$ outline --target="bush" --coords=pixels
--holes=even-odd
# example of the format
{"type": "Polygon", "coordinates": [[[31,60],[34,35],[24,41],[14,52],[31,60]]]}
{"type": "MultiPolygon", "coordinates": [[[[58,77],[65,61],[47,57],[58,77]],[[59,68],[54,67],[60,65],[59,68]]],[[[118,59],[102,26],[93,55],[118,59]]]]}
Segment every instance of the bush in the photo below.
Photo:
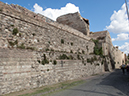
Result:
{"type": "Polygon", "coordinates": [[[16,29],[15,27],[13,30],[13,34],[12,32],[13,35],[17,35],[18,31],[17,27],[16,29]]]}

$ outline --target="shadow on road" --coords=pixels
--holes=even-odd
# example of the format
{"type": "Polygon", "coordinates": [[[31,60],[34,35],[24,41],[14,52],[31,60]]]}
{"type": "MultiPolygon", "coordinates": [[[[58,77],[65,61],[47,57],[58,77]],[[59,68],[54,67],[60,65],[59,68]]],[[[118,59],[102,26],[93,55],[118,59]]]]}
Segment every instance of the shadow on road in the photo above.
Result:
{"type": "MultiPolygon", "coordinates": [[[[116,69],[115,71],[109,74],[109,75],[102,79],[102,81],[97,85],[103,85],[110,86],[120,91],[120,92],[117,93],[119,96],[121,96],[119,95],[123,96],[122,93],[128,96],[129,96],[129,73],[125,72],[125,74],[123,74],[121,69],[116,69]]],[[[110,96],[112,96],[111,94],[110,96]]]]}
{"type": "MultiPolygon", "coordinates": [[[[126,72],[124,75],[120,69],[116,69],[115,71],[114,69],[114,72],[104,74],[99,77],[99,76],[96,77],[90,81],[90,83],[95,82],[97,82],[92,85],[94,86],[93,87],[89,87],[90,85],[92,86],[91,84],[88,84],[88,86],[89,88],[88,89],[86,84],[84,88],[83,87],[82,85],[80,89],[80,87],[78,88],[69,89],[69,90],[73,90],[75,92],[79,92],[77,93],[81,92],[85,93],[85,95],[86,96],[95,96],[93,95],[98,96],[129,96],[129,74],[126,72]]],[[[79,96],[83,96],[84,96],[84,94],[82,95],[80,94],[79,96]]],[[[69,96],[73,96],[73,95],[69,95],[69,96]]],[[[75,95],[76,96],[77,96],[79,95],[75,95]]]]}

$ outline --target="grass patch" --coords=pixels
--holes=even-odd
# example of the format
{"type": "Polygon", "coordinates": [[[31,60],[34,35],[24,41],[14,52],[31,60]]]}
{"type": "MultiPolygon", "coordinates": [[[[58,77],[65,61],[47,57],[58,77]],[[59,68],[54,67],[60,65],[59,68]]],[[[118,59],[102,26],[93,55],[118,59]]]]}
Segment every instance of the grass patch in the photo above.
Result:
{"type": "Polygon", "coordinates": [[[81,80],[73,80],[69,81],[66,81],[61,83],[48,86],[45,86],[38,88],[27,90],[22,91],[8,94],[9,95],[4,95],[7,96],[31,96],[35,95],[44,96],[48,96],[48,95],[53,93],[56,92],[63,91],[61,90],[67,89],[74,86],[78,86],[77,85],[85,83],[87,81],[81,80]]]}

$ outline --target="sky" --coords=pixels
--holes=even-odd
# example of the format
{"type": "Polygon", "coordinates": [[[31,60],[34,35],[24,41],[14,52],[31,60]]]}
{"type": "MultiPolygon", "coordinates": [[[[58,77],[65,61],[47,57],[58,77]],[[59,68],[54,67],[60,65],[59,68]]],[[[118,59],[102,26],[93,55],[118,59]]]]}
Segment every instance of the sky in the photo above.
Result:
{"type": "MultiPolygon", "coordinates": [[[[90,30],[91,32],[95,32],[99,31],[108,30],[112,39],[112,42],[114,46],[119,46],[119,49],[123,52],[127,54],[129,53],[129,22],[127,18],[127,16],[125,4],[125,0],[29,0],[0,0],[1,1],[8,4],[17,4],[30,10],[36,13],[39,13],[52,19],[52,20],[56,20],[57,17],[61,15],[63,15],[69,13],[79,12],[83,18],[89,19],[90,25],[90,30]]],[[[128,4],[128,8],[129,6],[129,0],[127,0],[128,4]]]]}

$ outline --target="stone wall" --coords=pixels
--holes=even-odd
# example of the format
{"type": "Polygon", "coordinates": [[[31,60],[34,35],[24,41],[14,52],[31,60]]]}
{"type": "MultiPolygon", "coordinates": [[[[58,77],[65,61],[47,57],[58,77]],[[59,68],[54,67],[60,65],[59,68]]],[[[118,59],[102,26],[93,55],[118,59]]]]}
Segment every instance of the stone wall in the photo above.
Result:
{"type": "Polygon", "coordinates": [[[40,50],[52,49],[58,51],[63,51],[70,52],[71,50],[74,52],[82,51],[83,49],[87,54],[93,52],[94,43],[92,41],[91,42],[89,37],[85,36],[80,32],[70,27],[66,26],[64,26],[55,22],[47,23],[49,22],[38,22],[37,19],[33,19],[31,16],[26,17],[26,15],[19,13],[17,13],[17,10],[12,9],[12,10],[7,7],[9,7],[8,5],[4,5],[4,6],[1,13],[0,11],[0,32],[1,30],[0,39],[0,47],[5,48],[17,47],[21,47],[23,44],[25,47],[26,48],[31,48],[35,49],[40,50]],[[15,35],[13,32],[16,28],[18,31],[17,35],[16,33],[15,35]],[[88,49],[87,51],[87,46],[89,47],[88,49]]]}
{"type": "Polygon", "coordinates": [[[16,5],[8,5],[1,2],[0,3],[0,95],[21,90],[26,89],[34,88],[46,85],[53,84],[61,82],[68,80],[71,80],[83,77],[83,76],[87,76],[102,72],[104,71],[104,64],[101,64],[103,59],[98,56],[92,55],[90,54],[93,53],[95,44],[92,41],[90,37],[88,37],[82,33],[66,25],[63,25],[51,20],[50,19],[39,14],[36,14],[20,6],[16,5]],[[65,58],[60,56],[64,56],[65,54],[65,58]]]}
{"type": "Polygon", "coordinates": [[[87,19],[85,19],[82,17],[81,16],[78,12],[74,13],[71,13],[61,16],[57,18],[57,22],[61,23],[65,25],[67,25],[73,28],[78,30],[84,34],[88,36],[89,36],[89,31],[90,33],[89,26],[89,20],[87,19]]]}
{"type": "MultiPolygon", "coordinates": [[[[50,52],[40,52],[27,50],[11,49],[13,50],[7,49],[2,49],[0,48],[0,89],[0,95],[2,94],[6,94],[12,92],[19,91],[25,89],[29,89],[43,86],[57,83],[68,80],[71,80],[88,76],[102,72],[103,72],[104,65],[102,63],[101,65],[101,60],[98,55],[97,58],[91,65],[91,63],[87,63],[84,59],[83,63],[82,60],[75,59],[73,60],[64,60],[56,59],[57,63],[53,65],[53,61],[51,57],[51,61],[47,64],[42,64],[38,61],[41,60],[43,58],[43,54],[46,54],[46,58],[50,58],[49,53],[50,52]]],[[[54,57],[63,54],[59,52],[54,52],[53,55],[53,60],[54,58],[54,57]]],[[[84,56],[84,58],[90,58],[94,57],[93,55],[89,56],[83,55],[85,54],[80,54],[81,57],[84,56]]],[[[75,54],[70,53],[75,58],[76,58],[75,54]]]]}
{"type": "MultiPolygon", "coordinates": [[[[10,5],[0,2],[0,95],[21,90],[26,89],[34,88],[46,85],[62,82],[67,80],[71,80],[83,77],[88,76],[102,72],[112,70],[112,59],[115,59],[116,62],[122,63],[120,57],[123,56],[120,51],[113,47],[110,36],[108,32],[103,33],[101,32],[100,36],[96,34],[95,38],[102,37],[99,41],[99,46],[103,48],[104,56],[103,58],[98,55],[94,55],[94,49],[95,45],[93,41],[91,40],[92,36],[88,37],[81,32],[69,26],[61,24],[39,14],[36,14],[18,5],[10,5]],[[115,56],[120,55],[117,57],[115,56]]],[[[81,17],[82,21],[84,25],[87,31],[85,32],[89,32],[89,26],[88,21],[81,17]],[[86,22],[88,25],[85,25],[86,22]]]]}

